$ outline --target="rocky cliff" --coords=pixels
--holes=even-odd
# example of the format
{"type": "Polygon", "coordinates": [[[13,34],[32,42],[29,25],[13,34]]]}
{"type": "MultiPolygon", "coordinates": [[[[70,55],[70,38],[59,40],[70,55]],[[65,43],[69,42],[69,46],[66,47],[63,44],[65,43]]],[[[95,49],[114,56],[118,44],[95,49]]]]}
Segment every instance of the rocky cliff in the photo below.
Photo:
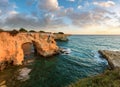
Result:
{"type": "Polygon", "coordinates": [[[37,53],[45,57],[47,57],[53,55],[57,53],[59,48],[58,47],[56,44],[56,42],[55,42],[53,37],[50,37],[48,40],[48,35],[46,34],[43,35],[39,33],[19,33],[16,35],[11,35],[10,33],[6,32],[1,32],[0,35],[0,69],[1,69],[5,68],[5,64],[6,65],[9,63],[13,63],[15,65],[21,65],[23,60],[24,60],[24,55],[23,48],[22,48],[24,44],[29,43],[33,44],[34,47],[37,53]]]}
{"type": "Polygon", "coordinates": [[[53,33],[55,40],[64,41],[68,41],[68,38],[66,38],[70,35],[64,34],[55,33],[54,34],[53,33]]]}
{"type": "Polygon", "coordinates": [[[113,51],[103,50],[99,50],[99,53],[105,58],[106,58],[112,70],[113,69],[120,68],[120,51],[113,51]]]}

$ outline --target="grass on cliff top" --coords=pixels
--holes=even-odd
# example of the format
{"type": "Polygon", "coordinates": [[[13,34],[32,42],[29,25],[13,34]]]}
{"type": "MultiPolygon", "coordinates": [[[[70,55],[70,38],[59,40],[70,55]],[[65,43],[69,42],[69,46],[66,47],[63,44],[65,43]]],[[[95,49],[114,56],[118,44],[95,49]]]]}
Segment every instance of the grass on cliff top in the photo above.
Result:
{"type": "Polygon", "coordinates": [[[93,77],[82,79],[77,82],[70,85],[67,87],[120,87],[120,69],[116,69],[118,70],[114,70],[112,71],[108,70],[104,73],[100,75],[93,77]]]}

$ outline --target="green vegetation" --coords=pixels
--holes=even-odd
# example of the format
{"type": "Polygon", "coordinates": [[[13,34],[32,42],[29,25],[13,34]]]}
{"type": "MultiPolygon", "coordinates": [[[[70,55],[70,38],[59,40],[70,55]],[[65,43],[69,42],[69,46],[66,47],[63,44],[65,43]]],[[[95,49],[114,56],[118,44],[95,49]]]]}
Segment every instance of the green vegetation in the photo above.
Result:
{"type": "Polygon", "coordinates": [[[1,29],[0,28],[0,32],[3,32],[5,30],[1,29]]]}
{"type": "Polygon", "coordinates": [[[120,87],[120,69],[117,69],[112,71],[108,70],[104,73],[100,75],[93,77],[82,79],[77,82],[70,85],[67,87],[120,87]]]}
{"type": "Polygon", "coordinates": [[[28,32],[35,32],[37,31],[31,30],[28,32]]]}
{"type": "Polygon", "coordinates": [[[27,30],[23,28],[21,28],[20,27],[19,32],[27,32],[27,30]]]}
{"type": "Polygon", "coordinates": [[[58,34],[65,34],[62,32],[58,32],[58,34]]]}
{"type": "Polygon", "coordinates": [[[20,32],[18,31],[14,29],[15,30],[9,31],[7,31],[11,34],[10,35],[14,36],[18,34],[20,32]]]}
{"type": "Polygon", "coordinates": [[[41,33],[45,33],[45,31],[38,31],[41,33]]]}

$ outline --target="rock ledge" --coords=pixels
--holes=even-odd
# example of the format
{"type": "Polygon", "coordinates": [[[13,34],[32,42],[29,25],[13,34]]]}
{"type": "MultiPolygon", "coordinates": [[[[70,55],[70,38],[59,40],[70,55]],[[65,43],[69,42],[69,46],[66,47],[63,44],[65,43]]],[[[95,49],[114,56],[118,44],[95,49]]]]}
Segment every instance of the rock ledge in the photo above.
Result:
{"type": "Polygon", "coordinates": [[[106,59],[107,59],[108,62],[112,70],[113,69],[120,68],[120,51],[113,51],[103,50],[99,50],[99,53],[106,59]]]}

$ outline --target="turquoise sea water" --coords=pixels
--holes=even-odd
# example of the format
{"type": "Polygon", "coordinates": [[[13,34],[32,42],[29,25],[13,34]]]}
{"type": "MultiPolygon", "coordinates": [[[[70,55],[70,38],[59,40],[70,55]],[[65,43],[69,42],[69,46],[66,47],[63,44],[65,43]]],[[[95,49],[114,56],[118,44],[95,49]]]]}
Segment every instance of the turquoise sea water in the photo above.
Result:
{"type": "Polygon", "coordinates": [[[32,69],[31,73],[30,74],[30,79],[27,81],[22,83],[21,86],[22,87],[64,87],[70,84],[79,80],[79,79],[87,77],[96,75],[101,73],[104,72],[105,69],[107,69],[108,65],[107,61],[105,59],[101,58],[98,52],[98,50],[120,50],[120,36],[87,36],[78,35],[74,36],[70,36],[68,42],[57,42],[58,45],[62,48],[68,49],[71,50],[70,54],[63,54],[57,55],[48,59],[42,58],[38,56],[37,57],[37,58],[33,64],[29,66],[28,67],[32,69]]]}

